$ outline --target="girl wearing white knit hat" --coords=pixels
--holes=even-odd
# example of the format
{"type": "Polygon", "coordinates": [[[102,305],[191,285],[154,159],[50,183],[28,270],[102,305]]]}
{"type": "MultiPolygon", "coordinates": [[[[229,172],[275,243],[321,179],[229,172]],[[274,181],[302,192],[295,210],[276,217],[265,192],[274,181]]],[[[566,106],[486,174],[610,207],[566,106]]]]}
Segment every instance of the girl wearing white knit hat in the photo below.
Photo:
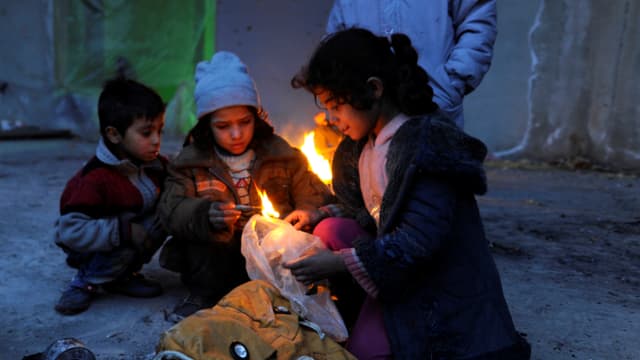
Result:
{"type": "Polygon", "coordinates": [[[305,156],[275,133],[263,111],[255,84],[242,61],[233,53],[221,51],[216,53],[210,61],[199,62],[195,75],[195,94],[198,122],[190,132],[183,148],[170,165],[169,175],[159,206],[164,221],[172,237],[161,251],[160,260],[162,267],[181,273],[181,279],[190,291],[190,295],[173,309],[170,319],[176,322],[202,308],[213,306],[220,298],[237,285],[249,280],[240,248],[240,239],[243,226],[253,212],[237,210],[237,205],[244,205],[245,209],[261,205],[256,188],[266,192],[277,211],[284,217],[295,209],[315,209],[330,202],[332,197],[329,189],[309,170],[305,156]]]}

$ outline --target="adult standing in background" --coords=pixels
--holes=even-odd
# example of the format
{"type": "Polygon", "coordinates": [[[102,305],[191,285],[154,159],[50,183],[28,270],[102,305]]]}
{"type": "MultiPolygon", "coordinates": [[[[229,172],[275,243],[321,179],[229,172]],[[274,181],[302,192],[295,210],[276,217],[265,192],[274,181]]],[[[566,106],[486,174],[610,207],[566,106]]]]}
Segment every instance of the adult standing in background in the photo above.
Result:
{"type": "Polygon", "coordinates": [[[394,33],[403,33],[409,36],[419,55],[419,64],[428,72],[430,79],[429,83],[434,92],[434,101],[439,107],[441,113],[455,122],[460,128],[464,128],[463,97],[477,88],[490,66],[496,35],[496,0],[335,0],[329,16],[326,31],[330,33],[354,26],[366,28],[379,35],[390,35],[394,33]]]}

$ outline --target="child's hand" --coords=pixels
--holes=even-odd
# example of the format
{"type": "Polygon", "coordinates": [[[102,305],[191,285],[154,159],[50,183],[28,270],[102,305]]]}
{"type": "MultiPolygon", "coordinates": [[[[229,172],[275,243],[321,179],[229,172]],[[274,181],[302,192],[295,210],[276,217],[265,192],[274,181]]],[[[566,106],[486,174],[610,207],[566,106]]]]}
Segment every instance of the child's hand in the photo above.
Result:
{"type": "Polygon", "coordinates": [[[310,228],[316,225],[322,218],[322,213],[318,210],[313,211],[305,210],[294,210],[288,215],[283,220],[292,224],[296,230],[300,230],[304,228],[310,228]]]}
{"type": "Polygon", "coordinates": [[[210,207],[208,212],[209,216],[209,220],[214,229],[219,230],[224,230],[228,228],[232,228],[233,224],[238,220],[241,214],[241,211],[235,209],[235,204],[233,203],[213,202],[210,207]]]}
{"type": "Polygon", "coordinates": [[[131,233],[131,243],[133,244],[134,248],[141,252],[144,252],[152,247],[152,242],[147,231],[142,224],[132,222],[130,223],[131,233]]]}
{"type": "Polygon", "coordinates": [[[311,255],[304,255],[297,259],[284,263],[282,267],[290,269],[296,280],[306,285],[310,285],[314,283],[328,278],[339,273],[346,271],[346,266],[341,256],[327,249],[323,249],[311,255]]]}
{"type": "Polygon", "coordinates": [[[120,237],[121,245],[132,247],[138,251],[143,252],[151,247],[151,240],[148,232],[143,225],[137,222],[135,213],[131,212],[126,212],[119,215],[118,218],[120,230],[120,237]]]}

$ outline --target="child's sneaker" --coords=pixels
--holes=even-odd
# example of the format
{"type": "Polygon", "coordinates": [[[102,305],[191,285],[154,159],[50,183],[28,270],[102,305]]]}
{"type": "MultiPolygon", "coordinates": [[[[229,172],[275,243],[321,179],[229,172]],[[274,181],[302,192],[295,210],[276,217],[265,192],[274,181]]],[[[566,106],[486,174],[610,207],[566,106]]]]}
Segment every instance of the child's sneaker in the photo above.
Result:
{"type": "Polygon", "coordinates": [[[132,297],[147,298],[156,297],[162,294],[163,291],[161,285],[158,283],[144,278],[144,276],[138,273],[133,273],[121,278],[102,285],[103,289],[109,292],[121,294],[132,297]]]}
{"type": "Polygon", "coordinates": [[[207,308],[214,306],[216,302],[211,299],[201,296],[191,294],[180,303],[176,305],[170,314],[166,315],[166,320],[171,322],[176,323],[202,309],[207,308]]]}
{"type": "Polygon", "coordinates": [[[56,311],[64,315],[72,315],[80,313],[88,309],[91,303],[93,296],[97,293],[97,288],[90,284],[83,287],[75,285],[70,285],[62,294],[55,307],[56,311]]]}

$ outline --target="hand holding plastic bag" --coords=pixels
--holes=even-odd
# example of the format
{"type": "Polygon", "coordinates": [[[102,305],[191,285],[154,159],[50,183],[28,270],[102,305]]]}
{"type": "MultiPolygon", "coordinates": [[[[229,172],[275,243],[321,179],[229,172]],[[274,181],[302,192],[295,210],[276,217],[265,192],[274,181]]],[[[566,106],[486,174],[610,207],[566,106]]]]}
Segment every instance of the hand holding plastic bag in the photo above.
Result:
{"type": "Polygon", "coordinates": [[[310,234],[296,230],[292,225],[285,221],[254,214],[243,228],[241,251],[246,260],[246,267],[249,277],[254,280],[266,280],[280,290],[281,294],[291,302],[294,309],[300,316],[317,324],[325,332],[337,341],[343,341],[347,339],[348,333],[343,321],[326,287],[319,286],[315,294],[307,295],[307,287],[296,280],[289,269],[285,269],[281,264],[298,258],[302,255],[316,252],[326,248],[320,239],[310,234]]]}

